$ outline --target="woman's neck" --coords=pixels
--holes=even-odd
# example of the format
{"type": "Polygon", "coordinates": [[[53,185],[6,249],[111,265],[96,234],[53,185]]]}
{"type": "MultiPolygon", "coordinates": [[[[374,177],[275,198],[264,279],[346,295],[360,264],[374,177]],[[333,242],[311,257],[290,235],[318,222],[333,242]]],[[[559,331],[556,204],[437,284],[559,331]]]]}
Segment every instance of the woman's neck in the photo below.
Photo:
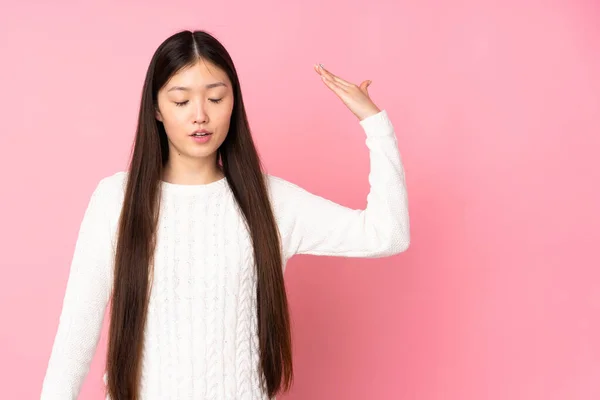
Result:
{"type": "Polygon", "coordinates": [[[199,166],[172,165],[168,162],[163,171],[163,175],[162,180],[169,183],[187,185],[197,185],[210,184],[223,178],[224,174],[220,166],[215,163],[205,167],[199,166]]]}

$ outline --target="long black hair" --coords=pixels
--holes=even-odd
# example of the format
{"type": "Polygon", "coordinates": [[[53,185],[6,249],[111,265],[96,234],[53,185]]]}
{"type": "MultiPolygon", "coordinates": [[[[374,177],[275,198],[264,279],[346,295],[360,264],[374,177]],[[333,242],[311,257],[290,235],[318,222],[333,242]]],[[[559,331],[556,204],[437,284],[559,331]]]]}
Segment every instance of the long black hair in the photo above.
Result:
{"type": "Polygon", "coordinates": [[[233,86],[234,102],[228,135],[218,150],[218,161],[222,166],[227,181],[247,223],[253,246],[257,281],[257,314],[261,369],[264,389],[271,398],[282,389],[289,390],[293,377],[291,340],[288,304],[285,290],[279,237],[260,160],[253,141],[243,101],[237,73],[230,55],[218,40],[204,31],[182,31],[166,39],[157,49],[150,62],[144,83],[136,133],[129,169],[118,233],[107,361],[107,392],[113,400],[139,400],[138,386],[140,377],[144,329],[147,312],[160,199],[159,192],[164,166],[170,157],[164,125],[156,119],[157,93],[172,76],[182,69],[203,60],[208,61],[225,71],[233,86]]]}

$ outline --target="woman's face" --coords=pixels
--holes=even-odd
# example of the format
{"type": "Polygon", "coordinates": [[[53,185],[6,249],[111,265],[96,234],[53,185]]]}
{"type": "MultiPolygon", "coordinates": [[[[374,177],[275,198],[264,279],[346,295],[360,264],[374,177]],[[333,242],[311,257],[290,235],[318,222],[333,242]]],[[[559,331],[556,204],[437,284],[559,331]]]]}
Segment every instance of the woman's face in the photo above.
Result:
{"type": "Polygon", "coordinates": [[[216,152],[225,139],[229,129],[234,100],[232,86],[226,73],[208,61],[201,60],[197,63],[178,72],[159,90],[156,118],[164,124],[169,143],[170,157],[182,157],[190,159],[206,159],[212,161],[216,161],[216,152]],[[208,134],[204,134],[199,130],[206,130],[208,134]]]}

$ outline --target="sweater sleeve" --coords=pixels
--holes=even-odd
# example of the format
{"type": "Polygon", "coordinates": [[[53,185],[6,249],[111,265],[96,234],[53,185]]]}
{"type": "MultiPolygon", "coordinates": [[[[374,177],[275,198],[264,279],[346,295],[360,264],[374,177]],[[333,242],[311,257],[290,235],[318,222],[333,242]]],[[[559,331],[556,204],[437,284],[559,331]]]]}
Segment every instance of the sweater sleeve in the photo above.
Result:
{"type": "Polygon", "coordinates": [[[394,255],[404,251],[408,248],[410,240],[408,202],[404,170],[393,126],[386,111],[384,110],[359,122],[366,135],[366,143],[370,157],[370,172],[368,177],[370,188],[365,209],[351,209],[311,193],[296,185],[278,178],[276,207],[283,223],[283,240],[287,255],[302,254],[332,256],[374,258],[394,255]]]}
{"type": "Polygon", "coordinates": [[[101,180],[92,194],[81,222],[68,277],[57,329],[42,386],[41,400],[56,400],[77,399],[83,382],[86,377],[98,343],[105,312],[111,289],[112,244],[109,220],[107,213],[109,188],[106,179],[101,180]]]}

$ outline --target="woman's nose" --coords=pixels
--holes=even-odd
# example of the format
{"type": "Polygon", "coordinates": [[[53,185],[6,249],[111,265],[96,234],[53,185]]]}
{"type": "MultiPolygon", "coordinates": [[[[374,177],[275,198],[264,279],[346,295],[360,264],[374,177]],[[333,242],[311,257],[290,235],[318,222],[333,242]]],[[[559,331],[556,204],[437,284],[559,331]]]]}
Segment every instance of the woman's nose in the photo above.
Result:
{"type": "Polygon", "coordinates": [[[196,105],[194,112],[194,123],[198,123],[199,124],[206,122],[208,117],[205,109],[201,102],[196,105]]]}

